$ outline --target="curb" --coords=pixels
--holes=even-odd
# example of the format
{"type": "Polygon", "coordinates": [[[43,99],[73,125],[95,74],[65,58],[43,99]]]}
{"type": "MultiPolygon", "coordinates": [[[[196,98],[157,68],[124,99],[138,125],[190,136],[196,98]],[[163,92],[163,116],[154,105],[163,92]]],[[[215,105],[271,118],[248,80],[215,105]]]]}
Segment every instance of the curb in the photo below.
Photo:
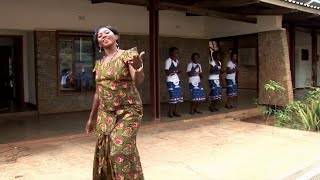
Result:
{"type": "Polygon", "coordinates": [[[302,165],[291,170],[281,177],[279,179],[287,180],[298,179],[299,179],[300,176],[300,179],[308,174],[313,170],[318,167],[319,169],[320,165],[320,158],[313,160],[305,163],[302,165]],[[317,166],[315,165],[318,164],[317,166]]]}

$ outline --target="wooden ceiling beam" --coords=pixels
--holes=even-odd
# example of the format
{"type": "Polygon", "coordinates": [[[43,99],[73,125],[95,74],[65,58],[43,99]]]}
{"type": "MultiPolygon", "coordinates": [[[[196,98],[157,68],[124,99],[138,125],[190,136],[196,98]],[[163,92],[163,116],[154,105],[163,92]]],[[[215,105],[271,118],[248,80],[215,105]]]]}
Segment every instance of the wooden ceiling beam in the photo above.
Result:
{"type": "Polygon", "coordinates": [[[250,10],[246,10],[234,11],[236,13],[244,15],[283,15],[293,13],[295,13],[299,11],[295,9],[265,9],[261,10],[251,9],[250,10]]]}
{"type": "MultiPolygon", "coordinates": [[[[234,20],[239,21],[250,23],[257,23],[257,18],[253,17],[247,17],[242,15],[232,14],[205,9],[192,6],[188,6],[176,4],[174,3],[160,2],[159,5],[159,9],[164,10],[168,10],[177,11],[195,14],[197,15],[213,17],[224,19],[234,20]]],[[[92,3],[99,3],[106,2],[122,4],[127,4],[141,6],[148,6],[147,1],[139,0],[91,0],[92,3]]]]}
{"type": "Polygon", "coordinates": [[[284,16],[284,18],[282,19],[289,21],[310,21],[314,18],[316,18],[320,16],[319,14],[307,14],[309,15],[294,16],[289,16],[291,15],[284,16]]]}
{"type": "Polygon", "coordinates": [[[294,20],[296,21],[288,20],[284,20],[284,23],[294,23],[297,25],[295,26],[303,27],[314,28],[318,28],[318,29],[320,28],[320,24],[316,21],[309,21],[311,20],[307,21],[303,20],[304,21],[298,21],[294,20]]]}
{"type": "Polygon", "coordinates": [[[172,3],[160,2],[159,4],[159,8],[162,9],[177,11],[195,14],[198,15],[213,17],[224,19],[234,20],[239,21],[250,23],[257,23],[257,18],[253,17],[247,17],[245,16],[232,14],[215,11],[199,8],[191,6],[188,6],[180,5],[172,3]]]}
{"type": "Polygon", "coordinates": [[[233,1],[227,0],[223,0],[217,1],[207,0],[205,1],[201,1],[194,4],[194,6],[205,8],[220,8],[237,7],[246,6],[248,5],[255,4],[259,3],[259,0],[231,0],[233,1]]]}
{"type": "Polygon", "coordinates": [[[143,6],[147,6],[148,4],[147,0],[90,0],[92,4],[108,2],[111,3],[123,4],[132,5],[143,6]]]}

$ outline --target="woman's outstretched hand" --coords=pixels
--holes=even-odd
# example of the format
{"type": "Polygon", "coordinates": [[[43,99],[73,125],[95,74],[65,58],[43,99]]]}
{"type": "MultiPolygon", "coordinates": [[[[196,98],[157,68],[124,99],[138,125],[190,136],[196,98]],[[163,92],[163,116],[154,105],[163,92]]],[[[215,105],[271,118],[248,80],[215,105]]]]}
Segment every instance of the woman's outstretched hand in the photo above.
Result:
{"type": "Polygon", "coordinates": [[[137,54],[138,55],[133,55],[132,60],[131,58],[128,62],[133,68],[137,70],[138,69],[141,67],[142,67],[143,63],[143,57],[145,53],[143,50],[139,55],[137,54]]]}

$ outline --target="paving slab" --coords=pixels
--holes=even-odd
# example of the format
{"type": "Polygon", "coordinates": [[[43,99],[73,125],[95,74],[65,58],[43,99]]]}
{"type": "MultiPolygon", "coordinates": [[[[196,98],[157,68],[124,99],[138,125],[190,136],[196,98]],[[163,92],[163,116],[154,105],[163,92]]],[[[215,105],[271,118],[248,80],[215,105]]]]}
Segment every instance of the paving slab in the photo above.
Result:
{"type": "MultiPolygon", "coordinates": [[[[138,137],[138,146],[145,177],[146,180],[239,180],[253,180],[287,179],[300,168],[304,168],[319,160],[320,144],[320,135],[316,133],[268,126],[237,121],[233,118],[213,118],[208,117],[185,121],[171,122],[145,126],[140,129],[138,137]]],[[[9,144],[0,146],[0,179],[52,180],[75,179],[79,180],[91,179],[92,165],[95,141],[95,137],[82,135],[56,141],[40,141],[36,143],[30,143],[9,144]]]]}

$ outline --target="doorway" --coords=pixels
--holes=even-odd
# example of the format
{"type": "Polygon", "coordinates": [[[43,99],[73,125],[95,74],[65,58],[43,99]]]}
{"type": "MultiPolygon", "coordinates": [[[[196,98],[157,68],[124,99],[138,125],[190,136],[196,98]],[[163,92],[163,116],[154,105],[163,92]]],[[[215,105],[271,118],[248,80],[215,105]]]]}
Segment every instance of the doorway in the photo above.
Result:
{"type": "Polygon", "coordinates": [[[5,113],[12,112],[23,111],[24,105],[24,93],[23,74],[23,70],[22,47],[22,36],[0,36],[0,96],[0,113],[5,113]]]}

